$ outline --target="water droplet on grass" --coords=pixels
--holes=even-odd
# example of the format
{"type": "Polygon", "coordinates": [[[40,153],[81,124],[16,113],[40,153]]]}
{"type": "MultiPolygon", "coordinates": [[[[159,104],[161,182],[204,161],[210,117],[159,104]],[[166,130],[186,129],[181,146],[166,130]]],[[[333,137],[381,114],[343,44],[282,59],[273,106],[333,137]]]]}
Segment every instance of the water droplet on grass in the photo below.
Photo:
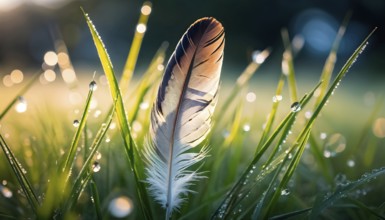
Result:
{"type": "Polygon", "coordinates": [[[0,186],[0,190],[2,194],[5,198],[11,198],[13,195],[12,191],[7,187],[3,186],[0,186]]]}
{"type": "Polygon", "coordinates": [[[126,196],[122,196],[115,198],[110,201],[108,208],[112,216],[119,218],[123,218],[131,214],[133,210],[133,203],[131,199],[126,196]]]}
{"type": "Polygon", "coordinates": [[[347,166],[350,167],[354,167],[355,165],[355,161],[353,159],[349,159],[347,162],[347,166]]]}
{"type": "Polygon", "coordinates": [[[95,173],[100,171],[101,167],[99,163],[100,162],[97,162],[95,161],[92,166],[93,173],[94,171],[95,173]]]}
{"type": "Polygon", "coordinates": [[[294,102],[291,106],[292,113],[293,112],[297,112],[301,110],[301,106],[299,102],[294,102]]]}
{"type": "Polygon", "coordinates": [[[243,131],[247,132],[250,131],[251,128],[249,124],[244,124],[243,129],[243,131]]]}
{"type": "Polygon", "coordinates": [[[281,195],[284,196],[291,194],[289,193],[291,192],[287,189],[285,189],[281,191],[281,195]]]}
{"type": "Polygon", "coordinates": [[[95,91],[97,88],[97,83],[93,80],[89,85],[89,89],[92,91],[95,91]]]}
{"type": "Polygon", "coordinates": [[[277,95],[273,96],[272,100],[274,103],[278,102],[282,100],[282,96],[280,95],[277,95]]]}
{"type": "Polygon", "coordinates": [[[73,121],[73,125],[74,127],[78,127],[80,123],[79,120],[78,121],[77,119],[73,121]]]}
{"type": "Polygon", "coordinates": [[[23,96],[21,96],[18,98],[18,102],[15,106],[16,112],[20,113],[24,113],[27,109],[27,103],[23,96]]]}

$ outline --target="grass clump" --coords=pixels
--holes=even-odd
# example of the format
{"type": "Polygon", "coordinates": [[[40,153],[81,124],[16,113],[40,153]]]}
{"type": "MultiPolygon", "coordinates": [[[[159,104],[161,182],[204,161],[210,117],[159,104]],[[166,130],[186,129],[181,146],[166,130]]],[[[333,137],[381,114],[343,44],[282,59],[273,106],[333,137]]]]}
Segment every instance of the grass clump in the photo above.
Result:
{"type": "MultiPolygon", "coordinates": [[[[192,190],[198,193],[191,194],[179,212],[173,213],[172,218],[189,219],[205,218],[222,219],[239,219],[243,218],[264,219],[268,218],[277,219],[307,217],[312,219],[325,218],[358,218],[364,216],[368,218],[384,218],[384,206],[379,199],[371,200],[382,188],[379,179],[384,172],[383,164],[379,163],[376,153],[381,142],[378,138],[368,131],[381,112],[383,103],[381,98],[363,128],[356,145],[350,143],[340,156],[333,158],[325,157],[325,147],[332,145],[318,138],[320,128],[316,122],[323,119],[320,115],[345,75],[365,48],[372,33],[362,42],[333,79],[332,75],[339,43],[347,26],[347,18],[343,23],[322,71],[320,79],[307,94],[301,95],[298,91],[300,83],[296,81],[292,50],[287,31],[282,32],[285,49],[282,60],[283,69],[277,83],[272,105],[268,117],[248,118],[243,115],[247,104],[243,97],[251,78],[270,53],[269,49],[260,52],[239,77],[234,87],[230,89],[229,96],[220,98],[218,110],[214,116],[215,123],[206,142],[210,147],[210,156],[199,169],[206,172],[207,178],[196,183],[192,190]],[[340,168],[347,158],[354,158],[352,167],[356,169],[353,174],[340,168]],[[288,86],[291,106],[281,102],[286,82],[288,86]],[[265,120],[263,128],[254,129],[261,120],[265,120]],[[347,176],[357,179],[349,181],[347,176]],[[364,196],[371,193],[371,197],[364,196]]],[[[107,51],[90,18],[85,14],[86,19],[109,86],[110,102],[104,103],[107,107],[103,118],[90,117],[93,96],[98,93],[93,80],[89,86],[88,94],[81,108],[82,113],[75,130],[65,117],[60,117],[65,111],[58,112],[46,120],[41,116],[55,107],[51,106],[35,112],[31,123],[10,122],[14,116],[11,110],[21,96],[26,96],[38,77],[38,73],[5,106],[0,114],[0,143],[3,159],[0,165],[2,184],[0,188],[0,218],[11,219],[30,217],[42,219],[53,218],[72,218],[77,217],[93,219],[118,218],[128,216],[132,218],[154,219],[164,216],[164,210],[149,197],[146,189],[143,157],[141,153],[147,135],[150,117],[149,103],[153,103],[163,71],[167,44],[162,44],[145,72],[136,84],[131,80],[144,34],[136,32],[120,82],[117,78],[107,51]],[[121,212],[116,212],[116,200],[124,204],[121,212]],[[9,136],[24,130],[25,135],[18,138],[9,136]],[[26,129],[29,123],[34,129],[26,129]]],[[[139,23],[146,25],[149,13],[141,14],[139,23]]],[[[142,7],[152,7],[147,2],[142,7]]]]}

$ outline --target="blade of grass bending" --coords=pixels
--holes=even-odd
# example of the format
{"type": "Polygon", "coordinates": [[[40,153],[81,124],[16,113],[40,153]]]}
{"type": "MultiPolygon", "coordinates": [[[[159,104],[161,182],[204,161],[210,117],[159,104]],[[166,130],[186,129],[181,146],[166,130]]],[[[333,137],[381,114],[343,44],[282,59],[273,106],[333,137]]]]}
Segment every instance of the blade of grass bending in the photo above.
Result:
{"type": "Polygon", "coordinates": [[[287,76],[289,90],[290,94],[291,102],[293,103],[298,101],[298,95],[296,82],[295,75],[294,65],[289,36],[287,29],[282,29],[281,33],[285,48],[285,50],[283,54],[282,65],[282,70],[283,74],[287,76]]]}
{"type": "Polygon", "coordinates": [[[123,71],[122,77],[119,83],[119,85],[121,89],[121,94],[126,94],[128,89],[128,86],[133,75],[135,68],[138,56],[144,36],[145,32],[146,32],[144,28],[144,30],[141,30],[137,27],[142,27],[146,28],[149,16],[151,12],[151,6],[152,6],[151,2],[145,1],[142,6],[140,17],[138,23],[131,46],[129,52],[123,71]]]}
{"type": "Polygon", "coordinates": [[[277,101],[273,101],[272,109],[271,110],[269,114],[269,116],[266,122],[266,125],[261,136],[260,140],[255,153],[259,152],[258,151],[264,143],[267,137],[271,130],[272,125],[274,121],[278,108],[280,101],[278,97],[281,97],[282,91],[285,81],[284,82],[285,75],[283,74],[281,74],[276,90],[275,95],[275,100],[277,101]]]}
{"type": "Polygon", "coordinates": [[[0,212],[0,218],[3,219],[18,219],[16,217],[3,213],[0,212]]]}
{"type": "MultiPolygon", "coordinates": [[[[258,69],[263,62],[267,59],[270,54],[270,50],[269,47],[258,54],[255,59],[252,60],[246,68],[237,79],[235,86],[233,88],[230,93],[227,97],[222,106],[224,106],[226,111],[231,104],[235,99],[236,95],[239,94],[240,90],[245,87],[245,85],[249,82],[251,78],[258,69]]],[[[220,115],[223,115],[227,112],[224,112],[220,115]]]]}
{"type": "MultiPolygon", "coordinates": [[[[303,153],[305,149],[305,146],[307,142],[310,135],[311,130],[311,126],[309,127],[304,129],[301,133],[297,139],[298,140],[294,143],[300,143],[299,145],[295,144],[294,144],[292,148],[293,150],[298,147],[298,148],[285,173],[280,183],[274,193],[271,199],[267,200],[269,201],[266,211],[260,216],[263,219],[267,218],[273,210],[274,206],[278,200],[279,196],[281,196],[281,192],[283,188],[284,189],[294,173],[295,170],[299,163],[303,153]]],[[[291,153],[289,151],[288,155],[291,153]]]]}
{"type": "Polygon", "coordinates": [[[78,144],[82,133],[85,127],[87,119],[89,112],[90,105],[93,93],[93,89],[89,89],[89,90],[86,101],[84,110],[81,118],[79,122],[79,125],[72,140],[70,148],[65,161],[61,167],[60,171],[66,174],[67,175],[68,173],[67,181],[70,175],[70,170],[76,154],[78,144]]]}
{"type": "Polygon", "coordinates": [[[328,207],[333,205],[336,201],[342,198],[347,196],[347,193],[354,189],[375,179],[379,176],[385,174],[385,167],[383,167],[378,169],[374,169],[371,173],[367,173],[365,174],[359,179],[355,181],[347,183],[339,187],[332,193],[323,193],[318,196],[316,200],[312,210],[310,214],[310,219],[318,219],[322,211],[328,207]]]}
{"type": "Polygon", "coordinates": [[[310,211],[311,211],[311,208],[305,208],[307,209],[299,210],[295,211],[279,215],[271,217],[271,218],[268,219],[270,220],[283,220],[298,216],[299,215],[301,215],[310,211]]]}
{"type": "Polygon", "coordinates": [[[67,211],[73,208],[71,207],[76,203],[77,197],[71,195],[75,195],[75,193],[80,191],[81,184],[84,180],[87,175],[87,170],[88,172],[90,165],[91,167],[91,162],[99,147],[102,141],[105,136],[112,121],[115,110],[114,105],[113,106],[113,107],[108,115],[107,120],[106,122],[101,125],[90,148],[91,150],[84,163],[78,175],[73,184],[72,188],[70,192],[70,197],[65,206],[65,210],[67,211]]]}
{"type": "MultiPolygon", "coordinates": [[[[291,111],[281,122],[265,143],[261,148],[257,155],[255,155],[252,161],[243,173],[240,178],[232,188],[220,205],[213,215],[212,219],[223,217],[225,217],[231,212],[231,208],[236,206],[237,200],[236,196],[243,186],[243,182],[247,179],[247,175],[249,174],[250,170],[254,170],[256,165],[259,160],[269,147],[277,136],[293,116],[294,117],[298,112],[291,111]]],[[[321,85],[321,81],[310,93],[306,95],[300,100],[299,104],[303,107],[307,104],[313,95],[315,90],[321,85]]]]}
{"type": "Polygon", "coordinates": [[[324,84],[319,88],[316,101],[315,100],[314,109],[320,103],[328,88],[337,58],[337,52],[342,38],[346,30],[349,21],[352,14],[351,12],[348,12],[345,17],[337,33],[337,35],[333,43],[332,48],[325,62],[321,75],[320,80],[324,81],[324,84]]]}
{"type": "Polygon", "coordinates": [[[91,192],[91,193],[95,209],[97,217],[98,220],[104,219],[103,218],[103,216],[101,210],[99,195],[97,187],[95,182],[92,178],[90,184],[91,192]]]}
{"type": "Polygon", "coordinates": [[[31,80],[23,87],[11,101],[6,107],[0,114],[0,122],[3,118],[17,101],[18,101],[20,96],[21,96],[28,91],[37,80],[37,78],[38,80],[40,75],[36,73],[35,73],[31,80]]]}
{"type": "Polygon", "coordinates": [[[158,66],[164,64],[166,49],[167,51],[168,44],[167,42],[163,42],[160,47],[154,56],[148,68],[144,74],[138,85],[136,89],[134,89],[136,95],[131,98],[135,100],[133,102],[133,106],[128,113],[128,117],[131,122],[136,120],[139,111],[140,105],[143,101],[145,96],[151,88],[153,86],[157,84],[153,82],[157,82],[160,79],[162,75],[162,71],[158,69],[158,66]]]}
{"type": "Polygon", "coordinates": [[[356,199],[351,198],[347,198],[351,203],[355,205],[362,210],[363,210],[368,213],[370,213],[370,214],[375,216],[380,219],[385,220],[385,217],[380,214],[379,213],[375,211],[371,208],[367,206],[363,203],[356,199]]]}
{"type": "Polygon", "coordinates": [[[8,162],[10,165],[24,193],[31,207],[35,214],[37,214],[37,209],[40,204],[37,196],[33,189],[31,184],[25,174],[23,169],[10,148],[8,146],[0,133],[0,145],[3,151],[4,152],[8,162]]]}
{"type": "Polygon", "coordinates": [[[102,41],[90,19],[83,9],[82,9],[93,39],[95,45],[105,74],[109,83],[112,98],[117,97],[116,107],[115,111],[117,116],[121,133],[123,139],[126,152],[128,156],[129,162],[132,169],[137,187],[136,188],[140,203],[140,207],[143,214],[146,219],[152,219],[149,202],[146,190],[144,184],[140,179],[135,165],[134,154],[136,144],[132,137],[131,132],[124,105],[120,90],[113,69],[110,59],[102,41]]]}

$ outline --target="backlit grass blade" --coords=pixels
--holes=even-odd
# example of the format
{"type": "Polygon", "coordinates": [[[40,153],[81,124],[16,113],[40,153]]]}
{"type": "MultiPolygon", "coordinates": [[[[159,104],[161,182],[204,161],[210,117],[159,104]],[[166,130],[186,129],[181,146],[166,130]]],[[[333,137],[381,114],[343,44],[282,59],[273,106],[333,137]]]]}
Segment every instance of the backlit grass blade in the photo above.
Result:
{"type": "Polygon", "coordinates": [[[101,63],[107,79],[109,83],[110,91],[112,98],[117,97],[116,106],[116,113],[118,120],[121,133],[123,139],[126,152],[128,156],[130,165],[134,174],[135,181],[136,183],[136,187],[140,203],[140,207],[145,218],[148,219],[152,219],[151,215],[149,202],[147,194],[144,183],[141,180],[135,164],[134,152],[136,147],[136,144],[131,135],[131,129],[127,117],[120,89],[119,89],[118,85],[111,62],[105,47],[102,41],[90,19],[87,14],[83,11],[86,20],[89,28],[98,53],[101,63]]]}
{"type": "Polygon", "coordinates": [[[347,196],[349,192],[364,184],[366,184],[371,181],[375,179],[379,176],[385,174],[385,167],[381,167],[383,168],[373,170],[372,172],[364,174],[361,178],[355,181],[346,183],[340,186],[332,193],[323,193],[318,196],[312,210],[310,214],[310,219],[319,219],[320,215],[322,211],[331,206],[338,200],[342,198],[347,196]]]}
{"type": "Polygon", "coordinates": [[[264,143],[270,132],[277,112],[280,101],[282,98],[282,90],[284,86],[284,82],[285,75],[283,74],[281,74],[276,90],[275,95],[273,98],[273,103],[272,108],[270,112],[264,128],[258,145],[256,149],[256,154],[260,148],[264,143]]]}
{"type": "Polygon", "coordinates": [[[295,211],[279,215],[275,216],[269,218],[269,220],[284,220],[295,217],[301,215],[302,215],[312,210],[310,209],[312,208],[305,208],[307,209],[299,210],[295,211]]]}
{"type": "Polygon", "coordinates": [[[91,180],[90,185],[92,198],[94,205],[97,217],[98,220],[104,219],[103,218],[103,216],[101,210],[99,195],[96,183],[95,184],[94,180],[91,180]]]}
{"type": "MultiPolygon", "coordinates": [[[[271,145],[275,139],[282,130],[288,123],[299,111],[291,111],[281,122],[262,147],[260,151],[256,154],[252,161],[243,173],[239,180],[235,184],[214,214],[212,218],[215,219],[220,218],[224,218],[228,217],[232,211],[237,205],[243,197],[238,197],[239,192],[246,187],[253,187],[249,184],[245,184],[245,182],[249,177],[250,170],[253,173],[257,172],[257,164],[263,155],[266,151],[271,145]]],[[[307,104],[313,95],[315,90],[321,85],[319,83],[310,93],[306,95],[299,101],[299,105],[303,107],[307,104]]],[[[270,172],[274,169],[270,169],[269,172],[270,172]]]]}
{"type": "Polygon", "coordinates": [[[87,97],[83,113],[81,118],[79,121],[79,125],[72,140],[66,159],[61,168],[60,171],[65,173],[66,174],[70,175],[70,170],[75,157],[79,141],[84,128],[85,128],[86,123],[89,112],[91,101],[93,94],[94,90],[91,86],[93,86],[91,84],[95,83],[93,80],[90,84],[90,87],[87,97]]]}
{"type": "Polygon", "coordinates": [[[320,79],[325,83],[319,88],[319,89],[316,94],[317,98],[315,101],[314,107],[315,107],[319,104],[326,92],[328,88],[337,58],[337,52],[342,38],[346,30],[349,21],[351,16],[351,12],[349,12],[345,17],[339,29],[336,37],[333,43],[332,48],[325,62],[320,79]]]}
{"type": "Polygon", "coordinates": [[[131,106],[133,106],[128,113],[129,120],[130,122],[135,121],[138,115],[139,111],[140,105],[143,101],[145,96],[153,86],[157,86],[157,83],[153,83],[159,81],[162,75],[164,66],[165,56],[166,51],[168,46],[168,42],[164,42],[160,47],[153,58],[148,68],[144,74],[136,88],[134,94],[130,98],[131,106]]]}
{"type": "Polygon", "coordinates": [[[9,215],[8,215],[4,213],[1,213],[0,211],[0,218],[3,219],[18,219],[16,217],[9,215]]]}
{"type": "Polygon", "coordinates": [[[134,72],[138,56],[140,49],[146,30],[148,19],[152,9],[152,5],[151,2],[147,1],[143,3],[141,10],[140,18],[139,19],[131,46],[123,71],[122,77],[119,83],[119,85],[121,89],[121,94],[126,94],[129,87],[129,84],[134,72]]]}
{"type": "Polygon", "coordinates": [[[356,199],[351,198],[347,198],[349,201],[350,202],[360,208],[360,210],[364,210],[365,212],[370,214],[380,219],[385,220],[385,216],[382,215],[378,213],[378,212],[367,206],[363,203],[356,199]]]}
{"type": "Polygon", "coordinates": [[[17,101],[19,100],[19,96],[20,97],[30,89],[35,82],[36,82],[40,75],[36,73],[32,78],[17,94],[6,107],[0,114],[0,122],[3,118],[17,101]]]}
{"type": "Polygon", "coordinates": [[[71,195],[71,196],[67,202],[65,210],[70,210],[74,204],[75,204],[78,197],[74,195],[81,190],[81,183],[84,182],[87,176],[87,172],[90,172],[91,162],[99,148],[100,145],[107,132],[110,125],[112,121],[115,110],[114,106],[108,115],[107,121],[101,125],[100,129],[99,130],[96,135],[94,140],[90,147],[91,150],[85,161],[74,182],[72,185],[72,188],[69,195],[71,195]]]}
{"type": "Polygon", "coordinates": [[[39,202],[37,195],[34,191],[31,184],[25,174],[25,170],[17,160],[14,154],[10,148],[9,148],[2,135],[0,133],[0,145],[2,149],[5,154],[7,160],[11,167],[13,172],[17,179],[19,184],[31,207],[35,214],[37,213],[38,206],[40,205],[39,202]]]}
{"type": "Polygon", "coordinates": [[[285,50],[283,54],[282,65],[282,70],[283,74],[287,76],[289,90],[290,92],[291,102],[293,103],[298,101],[298,92],[297,85],[295,77],[295,73],[293,59],[289,36],[287,29],[283,29],[281,32],[283,41],[285,46],[285,50]]]}
{"type": "MultiPolygon", "coordinates": [[[[250,81],[251,78],[258,69],[263,62],[267,59],[270,54],[270,49],[265,49],[254,56],[252,60],[246,68],[237,79],[235,86],[232,89],[230,93],[227,97],[222,106],[225,106],[227,110],[231,104],[235,99],[236,96],[238,95],[242,88],[244,88],[246,84],[250,81]]],[[[223,111],[221,115],[222,115],[226,114],[223,111]]]]}

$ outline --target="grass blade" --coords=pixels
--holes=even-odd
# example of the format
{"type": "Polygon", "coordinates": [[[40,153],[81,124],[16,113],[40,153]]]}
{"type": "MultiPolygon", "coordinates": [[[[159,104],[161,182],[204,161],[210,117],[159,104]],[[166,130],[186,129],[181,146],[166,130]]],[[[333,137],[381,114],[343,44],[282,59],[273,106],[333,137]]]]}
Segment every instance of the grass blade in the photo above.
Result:
{"type": "Polygon", "coordinates": [[[292,104],[293,103],[297,101],[298,101],[298,97],[297,86],[295,77],[295,73],[293,59],[290,42],[289,35],[287,29],[283,29],[281,32],[283,40],[285,46],[285,50],[283,54],[282,65],[282,70],[283,74],[287,76],[288,83],[290,94],[292,104]]]}
{"type": "Polygon", "coordinates": [[[17,101],[19,100],[19,96],[20,97],[29,90],[32,86],[39,78],[40,75],[38,74],[34,74],[34,75],[30,81],[23,87],[11,101],[6,107],[0,114],[0,122],[3,118],[17,101]]]}
{"type": "Polygon", "coordinates": [[[255,57],[241,74],[238,78],[235,85],[232,89],[230,93],[227,97],[222,106],[226,106],[225,113],[224,111],[221,115],[227,114],[226,113],[226,108],[227,110],[229,105],[230,106],[235,99],[235,98],[243,88],[245,88],[246,84],[250,81],[251,78],[258,69],[263,62],[267,59],[270,54],[270,49],[266,49],[256,55],[255,57]]]}
{"type": "Polygon", "coordinates": [[[37,213],[37,209],[40,204],[37,195],[34,191],[31,184],[25,174],[24,168],[21,165],[17,160],[14,154],[10,148],[9,148],[2,135],[0,133],[0,145],[3,151],[4,152],[8,162],[10,165],[24,193],[31,207],[35,214],[37,213]]]}
{"type": "Polygon", "coordinates": [[[379,169],[374,169],[372,172],[365,174],[359,179],[355,181],[347,183],[338,187],[335,192],[331,193],[333,194],[328,193],[324,193],[318,196],[315,203],[311,213],[310,214],[310,219],[318,219],[322,211],[328,207],[333,205],[336,201],[344,197],[346,197],[347,193],[354,189],[375,179],[379,176],[385,174],[385,167],[383,167],[379,169]]]}
{"type": "Polygon", "coordinates": [[[71,195],[65,206],[65,210],[67,211],[71,210],[73,205],[75,204],[78,197],[73,195],[77,194],[75,193],[81,191],[81,184],[86,178],[88,174],[86,173],[90,171],[91,162],[99,147],[104,137],[105,136],[112,121],[115,110],[114,106],[108,115],[107,120],[106,122],[102,124],[99,130],[96,135],[94,140],[90,148],[91,150],[84,163],[77,177],[74,182],[71,190],[69,195],[71,195]]]}
{"type": "Polygon", "coordinates": [[[347,25],[350,19],[352,13],[350,11],[345,17],[339,29],[336,37],[333,43],[332,48],[325,62],[320,79],[320,80],[324,82],[324,83],[319,89],[316,94],[317,96],[314,106],[315,107],[320,104],[320,103],[328,88],[337,58],[337,52],[341,41],[344,34],[346,30],[347,25]]]}
{"type": "Polygon", "coordinates": [[[269,116],[265,124],[265,127],[262,134],[258,145],[256,149],[256,154],[260,148],[264,143],[270,132],[277,112],[280,101],[280,100],[282,97],[282,91],[284,84],[284,78],[285,78],[284,74],[281,74],[276,90],[275,95],[273,99],[273,103],[272,108],[269,114],[269,116]]]}
{"type": "Polygon", "coordinates": [[[98,220],[101,220],[103,216],[102,215],[100,203],[99,195],[97,187],[95,182],[93,181],[95,180],[91,180],[90,185],[91,190],[92,198],[95,208],[98,220]]]}
{"type": "Polygon", "coordinates": [[[130,128],[120,90],[118,86],[117,80],[114,73],[113,67],[105,47],[92,22],[86,13],[83,11],[86,20],[92,36],[95,45],[105,74],[109,83],[112,98],[117,97],[116,106],[116,113],[118,120],[121,133],[123,139],[126,152],[128,156],[130,165],[134,174],[135,181],[136,183],[136,187],[140,203],[140,207],[142,211],[142,213],[146,219],[152,219],[151,215],[149,202],[146,190],[144,184],[141,180],[137,171],[134,158],[134,152],[137,148],[131,134],[131,128],[130,128]]]}
{"type": "Polygon", "coordinates": [[[144,36],[149,16],[151,12],[151,6],[152,6],[151,2],[147,1],[143,3],[141,10],[141,14],[138,23],[131,46],[123,71],[122,77],[120,81],[119,85],[121,89],[121,94],[126,94],[127,91],[129,87],[128,86],[133,75],[135,68],[138,56],[144,36]],[[144,30],[140,29],[140,27],[144,28],[144,30]]]}
{"type": "MultiPolygon", "coordinates": [[[[280,132],[288,123],[298,112],[291,111],[282,121],[271,135],[269,138],[261,148],[261,149],[258,153],[253,159],[240,178],[233,187],[222,202],[219,207],[214,214],[212,218],[214,219],[219,218],[226,218],[230,214],[232,209],[234,209],[239,202],[239,197],[237,196],[242,189],[246,187],[254,187],[249,184],[245,184],[249,176],[250,171],[256,172],[256,165],[266,151],[280,132]]],[[[309,94],[304,96],[299,103],[303,108],[307,104],[313,95],[315,90],[319,87],[319,83],[309,94]]],[[[269,169],[270,173],[273,169],[269,169]]],[[[241,196],[240,200],[243,198],[241,196]]]]}
{"type": "Polygon", "coordinates": [[[85,127],[88,115],[92,97],[94,91],[91,87],[91,84],[96,82],[92,81],[90,84],[90,88],[87,97],[84,110],[81,118],[79,122],[79,125],[72,140],[70,148],[65,161],[63,165],[61,166],[60,171],[64,172],[66,175],[70,174],[70,170],[76,154],[76,150],[82,133],[85,127]]]}

